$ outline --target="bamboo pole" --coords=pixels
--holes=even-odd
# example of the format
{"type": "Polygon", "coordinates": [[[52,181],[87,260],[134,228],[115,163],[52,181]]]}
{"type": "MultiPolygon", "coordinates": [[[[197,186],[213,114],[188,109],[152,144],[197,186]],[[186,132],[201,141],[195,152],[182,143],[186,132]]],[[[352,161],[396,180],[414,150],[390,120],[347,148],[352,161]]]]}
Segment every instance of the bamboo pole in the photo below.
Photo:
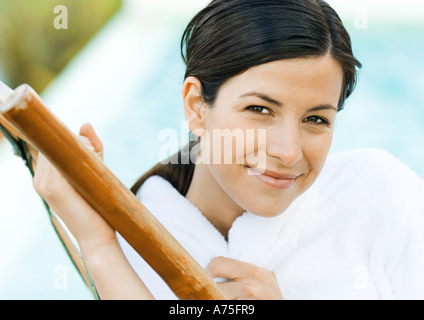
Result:
{"type": "Polygon", "coordinates": [[[32,88],[27,85],[20,85],[6,100],[0,107],[0,114],[28,141],[38,150],[43,153],[77,191],[111,226],[123,236],[126,240],[162,278],[178,298],[186,300],[206,300],[210,299],[221,300],[226,299],[225,295],[219,290],[212,279],[207,275],[203,269],[142,204],[136,196],[122,184],[104,164],[63,124],[45,107],[41,99],[32,88]]]}

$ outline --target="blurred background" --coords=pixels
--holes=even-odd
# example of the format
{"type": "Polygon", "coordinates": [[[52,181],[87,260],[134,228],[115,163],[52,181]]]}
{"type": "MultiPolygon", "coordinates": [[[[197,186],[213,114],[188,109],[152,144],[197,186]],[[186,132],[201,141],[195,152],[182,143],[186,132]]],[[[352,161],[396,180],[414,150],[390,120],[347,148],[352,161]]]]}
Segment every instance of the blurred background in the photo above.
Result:
{"type": "MultiPolygon", "coordinates": [[[[0,0],[0,80],[14,88],[22,83],[27,83],[37,90],[54,113],[75,133],[84,122],[91,122],[104,142],[106,165],[129,187],[146,170],[159,160],[158,153],[165,142],[161,133],[163,129],[173,129],[180,133],[183,116],[181,93],[184,71],[179,49],[181,35],[190,18],[209,1],[202,0],[0,0]],[[55,9],[59,5],[67,8],[67,28],[57,28],[59,14],[55,9]]],[[[422,58],[424,50],[424,6],[419,0],[387,1],[329,0],[341,17],[352,37],[355,54],[363,64],[357,89],[338,117],[332,152],[360,148],[382,148],[388,150],[424,178],[424,91],[423,85],[424,63],[422,58]]],[[[41,201],[32,188],[30,175],[22,161],[15,157],[6,139],[0,139],[0,299],[92,299],[91,295],[66,255],[51,226],[41,201]]],[[[182,145],[188,138],[184,131],[179,138],[182,145]]],[[[58,24],[64,26],[65,20],[58,24]]]]}
{"type": "Polygon", "coordinates": [[[37,92],[42,92],[46,87],[66,65],[84,46],[89,40],[111,17],[122,5],[122,0],[92,0],[88,1],[76,0],[43,0],[39,1],[23,0],[1,0],[0,5],[0,54],[3,72],[2,76],[7,79],[8,83],[14,87],[24,82],[29,83],[37,92]],[[60,31],[54,27],[54,19],[59,13],[54,15],[54,9],[58,6],[65,6],[69,17],[66,32],[60,31]]]}

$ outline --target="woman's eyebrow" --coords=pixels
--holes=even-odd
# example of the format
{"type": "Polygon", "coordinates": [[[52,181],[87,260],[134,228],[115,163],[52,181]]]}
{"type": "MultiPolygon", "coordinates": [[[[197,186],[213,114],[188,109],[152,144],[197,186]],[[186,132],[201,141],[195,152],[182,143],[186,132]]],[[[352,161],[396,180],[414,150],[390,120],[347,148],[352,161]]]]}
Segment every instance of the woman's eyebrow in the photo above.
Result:
{"type": "Polygon", "coordinates": [[[251,92],[244,94],[239,97],[255,96],[263,100],[275,105],[279,107],[283,106],[282,105],[279,101],[277,101],[266,95],[261,93],[255,92],[251,92]]]}
{"type": "Polygon", "coordinates": [[[335,107],[329,104],[324,104],[322,105],[321,105],[308,109],[307,112],[312,112],[322,110],[326,110],[331,109],[337,112],[339,111],[338,108],[335,107]]]}
{"type": "MultiPolygon", "coordinates": [[[[257,97],[263,100],[275,105],[279,107],[282,107],[282,103],[268,96],[268,95],[257,92],[249,92],[247,93],[242,95],[239,97],[244,97],[253,96],[257,97]]],[[[337,112],[338,108],[330,104],[324,104],[308,109],[307,112],[312,112],[316,111],[323,110],[331,109],[337,112]]]]}

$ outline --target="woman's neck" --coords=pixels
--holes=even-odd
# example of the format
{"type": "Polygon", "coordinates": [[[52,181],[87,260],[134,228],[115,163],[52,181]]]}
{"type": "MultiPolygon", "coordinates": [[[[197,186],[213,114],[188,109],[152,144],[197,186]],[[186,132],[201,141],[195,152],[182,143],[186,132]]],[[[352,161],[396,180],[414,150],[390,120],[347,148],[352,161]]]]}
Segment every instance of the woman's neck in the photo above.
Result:
{"type": "Polygon", "coordinates": [[[232,225],[236,218],[243,214],[244,210],[234,202],[224,190],[219,185],[209,169],[206,165],[202,164],[200,165],[196,165],[191,183],[188,191],[186,197],[189,201],[199,209],[202,213],[227,240],[228,237],[228,233],[232,225]]]}

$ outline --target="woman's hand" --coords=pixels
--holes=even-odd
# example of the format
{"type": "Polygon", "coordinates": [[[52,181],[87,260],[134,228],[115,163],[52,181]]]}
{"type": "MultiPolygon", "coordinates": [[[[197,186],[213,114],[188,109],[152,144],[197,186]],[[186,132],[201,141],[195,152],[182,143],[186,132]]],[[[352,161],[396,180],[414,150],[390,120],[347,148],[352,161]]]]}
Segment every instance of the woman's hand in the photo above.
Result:
{"type": "MultiPolygon", "coordinates": [[[[61,219],[76,239],[81,249],[94,250],[98,247],[117,241],[115,233],[111,227],[75,190],[52,164],[40,153],[38,158],[37,165],[33,181],[34,188],[50,207],[61,219]]],[[[103,160],[103,145],[101,141],[90,124],[85,124],[80,128],[79,137],[82,142],[98,156],[100,160],[103,160]]]]}
{"type": "Polygon", "coordinates": [[[206,271],[214,278],[220,277],[230,280],[226,282],[218,283],[217,285],[230,300],[282,300],[283,298],[274,273],[270,271],[245,262],[243,262],[223,257],[217,257],[212,260],[206,268],[206,271]]]}
{"type": "MultiPolygon", "coordinates": [[[[154,298],[148,289],[129,264],[119,244],[114,230],[75,190],[60,173],[43,155],[39,154],[36,170],[33,182],[34,188],[49,205],[52,210],[60,217],[77,241],[81,249],[84,261],[96,286],[97,291],[102,299],[150,299],[154,298]]],[[[79,131],[81,141],[102,160],[103,156],[103,145],[90,124],[84,124],[79,131]]]]}

